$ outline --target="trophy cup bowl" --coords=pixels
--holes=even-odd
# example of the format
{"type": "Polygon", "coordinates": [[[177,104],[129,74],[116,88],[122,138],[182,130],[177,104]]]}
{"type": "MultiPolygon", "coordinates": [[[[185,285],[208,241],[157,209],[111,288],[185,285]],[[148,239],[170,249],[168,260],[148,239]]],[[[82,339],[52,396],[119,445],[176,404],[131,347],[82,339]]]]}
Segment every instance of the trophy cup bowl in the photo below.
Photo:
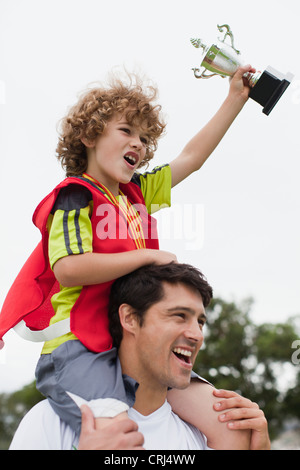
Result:
{"type": "MultiPolygon", "coordinates": [[[[212,77],[218,75],[224,78],[233,76],[237,70],[243,63],[240,51],[235,48],[233,34],[228,24],[217,25],[219,31],[224,33],[224,37],[217,40],[210,47],[203,43],[201,39],[191,38],[192,45],[196,48],[202,49],[203,58],[201,63],[200,68],[193,68],[194,76],[198,79],[207,79],[212,77]],[[231,45],[226,42],[226,38],[230,39],[231,45]]],[[[244,75],[248,80],[251,89],[249,97],[263,106],[263,113],[269,115],[276,104],[292,81],[293,75],[288,72],[285,76],[273,68],[269,66],[264,72],[248,73],[244,75]]]]}

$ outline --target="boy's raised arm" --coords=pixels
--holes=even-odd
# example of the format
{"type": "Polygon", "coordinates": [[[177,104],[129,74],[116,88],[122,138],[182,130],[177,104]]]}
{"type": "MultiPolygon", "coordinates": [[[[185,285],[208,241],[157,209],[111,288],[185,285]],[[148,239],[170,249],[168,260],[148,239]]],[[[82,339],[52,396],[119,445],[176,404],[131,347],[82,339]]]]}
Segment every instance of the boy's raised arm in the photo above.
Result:
{"type": "Polygon", "coordinates": [[[248,99],[250,89],[245,78],[242,76],[247,72],[254,72],[255,70],[249,65],[239,68],[231,80],[230,89],[229,94],[220,108],[212,118],[187,144],[177,158],[170,163],[172,174],[172,187],[178,184],[193,172],[199,170],[220,142],[248,99]]]}

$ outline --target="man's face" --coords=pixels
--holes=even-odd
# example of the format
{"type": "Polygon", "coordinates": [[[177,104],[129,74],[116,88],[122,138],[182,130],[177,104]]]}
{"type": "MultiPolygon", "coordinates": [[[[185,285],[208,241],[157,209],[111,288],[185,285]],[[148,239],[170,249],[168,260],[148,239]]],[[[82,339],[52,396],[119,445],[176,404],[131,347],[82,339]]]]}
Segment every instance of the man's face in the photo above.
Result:
{"type": "Polygon", "coordinates": [[[206,320],[205,311],[201,295],[195,290],[189,288],[182,284],[172,285],[164,282],[164,298],[153,306],[146,312],[143,325],[138,328],[136,334],[136,343],[139,368],[137,380],[149,387],[160,388],[169,387],[183,389],[189,385],[192,368],[198,352],[203,342],[203,326],[206,320]]]}

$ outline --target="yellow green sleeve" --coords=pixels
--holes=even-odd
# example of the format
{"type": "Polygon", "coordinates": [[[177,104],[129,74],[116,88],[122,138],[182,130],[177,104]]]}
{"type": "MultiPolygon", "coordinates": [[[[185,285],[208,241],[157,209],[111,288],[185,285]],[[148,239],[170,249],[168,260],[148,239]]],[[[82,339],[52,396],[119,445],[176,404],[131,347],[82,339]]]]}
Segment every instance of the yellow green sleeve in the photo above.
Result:
{"type": "Polygon", "coordinates": [[[50,230],[48,247],[49,253],[49,260],[51,268],[52,269],[56,261],[61,258],[73,254],[81,254],[87,252],[92,252],[92,228],[90,218],[90,206],[84,208],[73,210],[56,210],[54,214],[50,230]]]}
{"type": "Polygon", "coordinates": [[[140,178],[141,188],[145,201],[146,208],[149,214],[153,213],[159,210],[164,207],[171,207],[171,170],[169,165],[165,165],[154,168],[151,172],[146,172],[139,175],[140,178]]]}

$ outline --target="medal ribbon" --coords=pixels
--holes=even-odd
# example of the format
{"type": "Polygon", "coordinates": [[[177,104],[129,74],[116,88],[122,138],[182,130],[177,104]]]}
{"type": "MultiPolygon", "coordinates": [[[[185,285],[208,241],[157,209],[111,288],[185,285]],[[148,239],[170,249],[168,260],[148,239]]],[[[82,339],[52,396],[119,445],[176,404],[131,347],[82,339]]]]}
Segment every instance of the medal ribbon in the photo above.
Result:
{"type": "Polygon", "coordinates": [[[145,238],[142,226],[142,221],[140,216],[138,212],[125,195],[119,190],[120,195],[123,199],[123,203],[118,201],[118,200],[111,192],[111,191],[88,174],[84,173],[83,177],[88,179],[95,183],[101,192],[117,207],[118,207],[128,224],[128,229],[131,235],[131,237],[134,241],[137,249],[146,248],[145,238]]]}

